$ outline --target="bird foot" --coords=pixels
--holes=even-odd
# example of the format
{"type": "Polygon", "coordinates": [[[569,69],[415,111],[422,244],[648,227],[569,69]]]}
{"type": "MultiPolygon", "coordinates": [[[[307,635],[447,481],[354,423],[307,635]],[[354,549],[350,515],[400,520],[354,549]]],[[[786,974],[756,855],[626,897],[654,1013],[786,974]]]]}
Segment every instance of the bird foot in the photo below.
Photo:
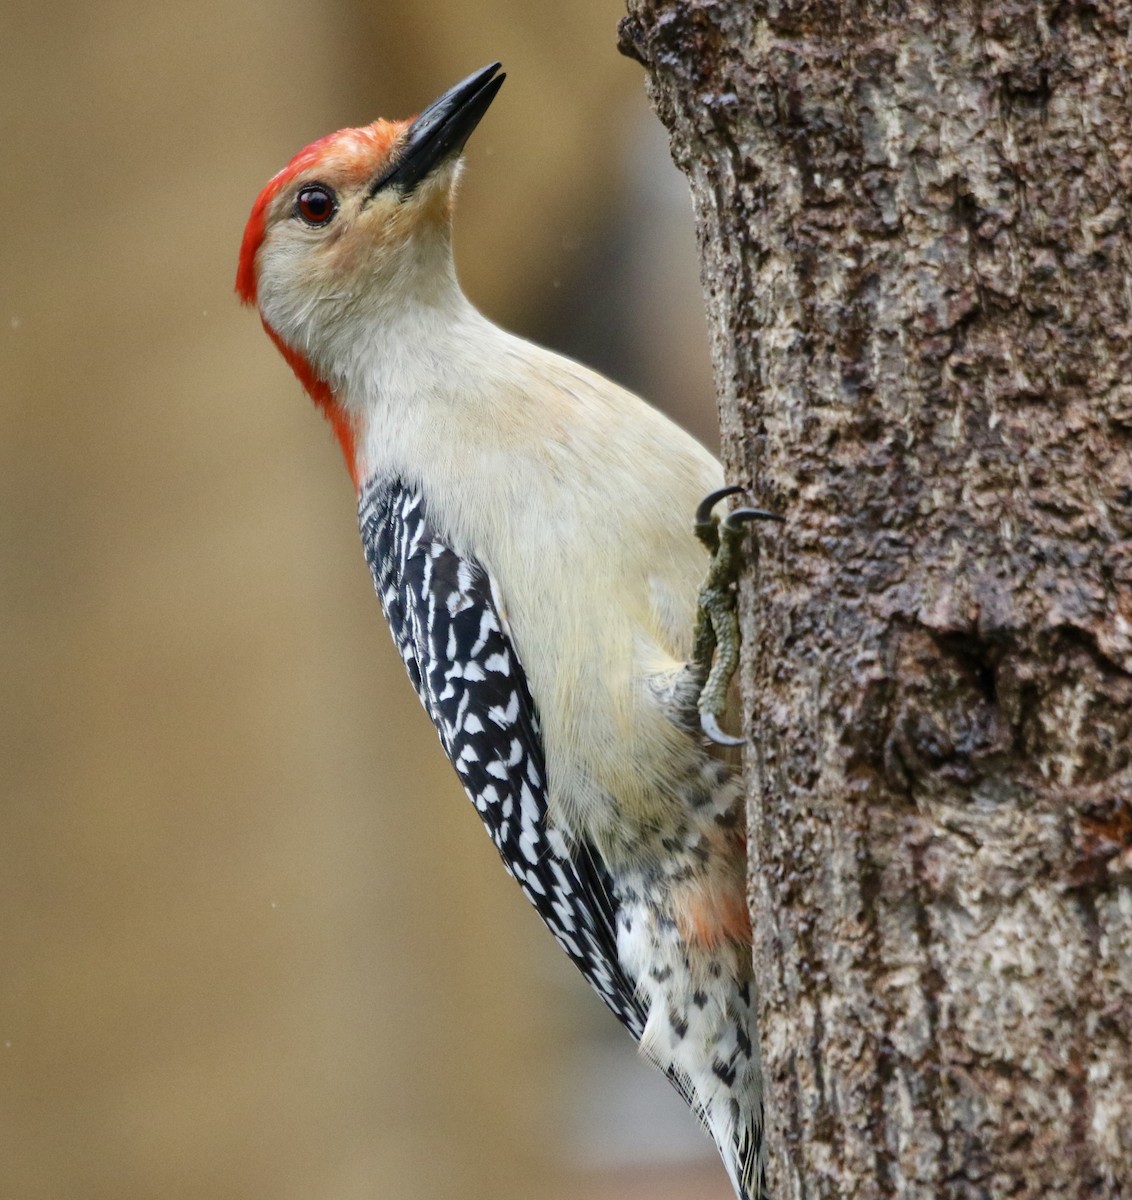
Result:
{"type": "Polygon", "coordinates": [[[724,733],[719,722],[726,708],[731,681],[738,666],[740,645],[735,588],[742,562],[741,545],[750,522],[757,520],[783,521],[783,516],[761,509],[743,507],[733,510],[720,520],[712,511],[723,498],[743,491],[739,486],[729,486],[708,494],[696,509],[694,527],[696,535],[712,554],[712,561],[699,594],[699,607],[694,638],[693,663],[704,682],[700,690],[698,704],[701,730],[711,741],[723,746],[740,746],[744,740],[724,733]]]}

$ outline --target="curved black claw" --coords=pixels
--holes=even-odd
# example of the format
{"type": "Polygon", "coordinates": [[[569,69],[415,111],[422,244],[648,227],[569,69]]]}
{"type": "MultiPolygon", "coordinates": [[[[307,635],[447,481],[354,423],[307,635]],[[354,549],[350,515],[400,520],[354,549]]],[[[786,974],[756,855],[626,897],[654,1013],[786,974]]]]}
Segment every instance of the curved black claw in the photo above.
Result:
{"type": "Polygon", "coordinates": [[[785,516],[767,510],[748,507],[743,507],[731,511],[722,521],[722,526],[732,532],[740,524],[756,520],[768,520],[780,522],[785,522],[785,516]]]}
{"type": "Polygon", "coordinates": [[[713,513],[714,507],[724,498],[742,492],[742,487],[731,485],[716,490],[706,495],[696,508],[693,527],[695,533],[700,542],[714,555],[718,553],[720,548],[719,530],[720,526],[719,520],[713,513]]]}
{"type": "Polygon", "coordinates": [[[701,711],[700,718],[701,728],[704,734],[714,743],[725,747],[737,747],[745,745],[744,738],[735,737],[723,731],[719,725],[716,715],[709,711],[701,711]]]}
{"type": "Polygon", "coordinates": [[[731,485],[716,490],[707,494],[696,508],[694,520],[696,527],[712,524],[712,511],[717,504],[726,497],[740,493],[744,490],[741,486],[731,485]]]}

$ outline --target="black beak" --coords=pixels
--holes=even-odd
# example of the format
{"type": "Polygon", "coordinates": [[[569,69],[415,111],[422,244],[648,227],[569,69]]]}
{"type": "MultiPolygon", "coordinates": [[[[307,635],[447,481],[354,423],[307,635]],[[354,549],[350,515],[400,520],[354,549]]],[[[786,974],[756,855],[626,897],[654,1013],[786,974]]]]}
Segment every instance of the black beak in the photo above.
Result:
{"type": "Polygon", "coordinates": [[[496,74],[502,64],[496,62],[471,75],[438,98],[412,122],[395,160],[370,187],[369,198],[388,187],[393,187],[406,196],[441,163],[459,154],[505,80],[505,74],[496,74]]]}

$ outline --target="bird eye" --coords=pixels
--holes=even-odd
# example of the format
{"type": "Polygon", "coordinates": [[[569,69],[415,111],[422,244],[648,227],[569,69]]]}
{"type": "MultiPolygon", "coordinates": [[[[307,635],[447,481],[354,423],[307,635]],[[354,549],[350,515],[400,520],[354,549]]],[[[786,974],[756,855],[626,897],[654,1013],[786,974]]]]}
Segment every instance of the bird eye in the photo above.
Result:
{"type": "Polygon", "coordinates": [[[295,214],[307,224],[313,226],[321,226],[327,224],[332,218],[337,210],[336,197],[331,189],[321,184],[314,184],[302,188],[297,194],[295,202],[295,214]]]}

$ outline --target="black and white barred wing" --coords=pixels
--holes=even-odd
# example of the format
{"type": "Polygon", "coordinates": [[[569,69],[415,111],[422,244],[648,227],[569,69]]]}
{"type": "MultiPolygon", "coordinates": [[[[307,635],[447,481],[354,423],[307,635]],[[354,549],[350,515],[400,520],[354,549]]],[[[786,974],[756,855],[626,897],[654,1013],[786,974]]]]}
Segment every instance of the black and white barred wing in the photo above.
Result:
{"type": "Polygon", "coordinates": [[[504,862],[555,937],[608,1006],[639,1041],[645,1016],[617,960],[614,909],[605,872],[587,846],[568,845],[561,833],[548,825],[546,771],[537,715],[521,666],[494,603],[489,576],[478,563],[458,556],[430,527],[423,498],[400,482],[371,481],[360,495],[359,516],[364,550],[385,615],[416,690],[437,729],[444,748],[504,862]]]}

